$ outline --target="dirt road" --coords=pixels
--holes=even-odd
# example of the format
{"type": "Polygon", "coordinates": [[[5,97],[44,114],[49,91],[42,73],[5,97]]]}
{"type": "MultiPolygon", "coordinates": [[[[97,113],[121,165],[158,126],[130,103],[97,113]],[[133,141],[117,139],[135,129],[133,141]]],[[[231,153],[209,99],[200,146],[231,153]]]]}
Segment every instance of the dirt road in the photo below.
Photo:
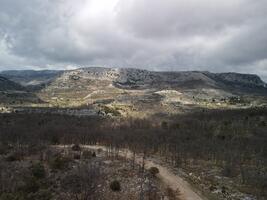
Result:
{"type": "MultiPolygon", "coordinates": [[[[192,189],[192,188],[188,182],[178,175],[173,173],[171,170],[166,167],[159,164],[154,161],[146,159],[145,162],[145,168],[148,169],[151,167],[157,167],[159,170],[158,178],[167,186],[174,190],[175,191],[178,189],[180,192],[179,199],[184,200],[206,200],[206,198],[202,197],[192,189]]],[[[125,157],[125,156],[130,159],[133,158],[133,153],[128,150],[121,150],[123,151],[119,151],[119,155],[125,157]]],[[[93,149],[95,150],[100,148],[105,151],[109,150],[104,146],[94,145],[84,145],[83,148],[93,149]]],[[[135,162],[139,164],[141,164],[143,160],[141,156],[136,154],[135,158],[135,162]]],[[[64,146],[59,146],[62,147],[64,146]]]]}

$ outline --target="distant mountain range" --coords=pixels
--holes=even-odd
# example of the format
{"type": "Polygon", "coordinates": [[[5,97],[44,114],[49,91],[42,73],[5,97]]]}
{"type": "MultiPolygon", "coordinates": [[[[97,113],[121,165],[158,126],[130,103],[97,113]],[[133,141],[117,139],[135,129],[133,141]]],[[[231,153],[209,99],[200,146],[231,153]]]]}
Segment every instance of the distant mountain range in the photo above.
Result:
{"type": "Polygon", "coordinates": [[[29,86],[47,84],[54,81],[58,76],[65,79],[68,75],[70,79],[81,78],[96,80],[108,80],[113,82],[117,87],[136,88],[142,88],[174,86],[187,88],[202,87],[212,87],[216,88],[225,87],[234,87],[246,89],[246,87],[251,88],[260,88],[264,89],[267,87],[266,83],[261,80],[259,76],[251,74],[229,73],[212,73],[205,71],[193,71],[171,72],[156,72],[130,68],[123,68],[119,69],[115,68],[102,68],[95,67],[91,68],[82,68],[74,70],[65,71],[47,70],[36,71],[32,70],[9,70],[0,72],[0,76],[4,77],[23,86],[29,86]]]}
{"type": "Polygon", "coordinates": [[[41,101],[35,94],[31,92],[25,87],[21,85],[20,84],[10,80],[5,77],[0,76],[0,105],[3,104],[15,104],[34,103],[40,103],[41,101]]]}
{"type": "Polygon", "coordinates": [[[27,89],[25,88],[18,83],[12,81],[5,77],[1,77],[0,75],[0,91],[22,91],[27,89]]]}
{"type": "Polygon", "coordinates": [[[267,96],[267,85],[256,75],[251,74],[229,73],[213,73],[205,71],[160,72],[129,68],[104,68],[93,67],[89,68],[82,68],[74,70],[58,71],[49,70],[39,71],[28,70],[16,71],[4,71],[0,73],[1,79],[0,91],[15,90],[26,91],[34,93],[41,99],[46,102],[61,103],[65,104],[78,105],[89,104],[97,102],[119,103],[138,104],[138,102],[165,102],[194,103],[204,100],[228,98],[232,96],[252,95],[263,96],[267,96]]]}

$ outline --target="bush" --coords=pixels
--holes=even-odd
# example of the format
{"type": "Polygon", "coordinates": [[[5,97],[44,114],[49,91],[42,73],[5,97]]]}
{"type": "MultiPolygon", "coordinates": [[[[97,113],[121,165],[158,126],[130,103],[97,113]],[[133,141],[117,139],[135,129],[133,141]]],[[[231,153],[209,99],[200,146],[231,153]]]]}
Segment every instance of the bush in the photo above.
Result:
{"type": "Polygon", "coordinates": [[[179,194],[180,193],[178,189],[176,193],[172,188],[168,187],[166,189],[166,193],[167,197],[171,200],[175,200],[176,198],[176,194],[177,192],[179,196],[179,194]]]}
{"type": "Polygon", "coordinates": [[[27,146],[27,148],[28,154],[32,155],[38,153],[38,152],[42,152],[43,150],[47,149],[47,146],[38,144],[31,144],[27,146]]]}
{"type": "Polygon", "coordinates": [[[32,164],[31,169],[32,173],[35,178],[40,179],[45,178],[45,174],[46,176],[44,166],[40,163],[38,163],[33,165],[32,164]]]}
{"type": "Polygon", "coordinates": [[[80,175],[75,173],[71,173],[67,175],[61,180],[61,183],[63,191],[67,192],[67,193],[71,192],[70,193],[78,194],[76,193],[81,193],[82,187],[82,181],[81,176],[78,176],[80,175]]]}
{"type": "Polygon", "coordinates": [[[41,189],[35,193],[31,193],[27,195],[27,199],[32,200],[30,199],[35,200],[48,200],[52,199],[52,196],[51,191],[43,189],[41,189]]]}
{"type": "Polygon", "coordinates": [[[94,151],[92,154],[92,157],[96,157],[96,153],[94,151]]]}
{"type": "Polygon", "coordinates": [[[1,143],[0,144],[0,155],[4,155],[8,153],[8,146],[1,143]]]}
{"type": "Polygon", "coordinates": [[[14,194],[8,193],[2,193],[0,196],[0,200],[16,200],[17,199],[15,195],[14,197],[14,194]]]}
{"type": "Polygon", "coordinates": [[[10,162],[19,161],[23,159],[23,154],[19,152],[14,152],[10,154],[6,157],[6,161],[10,162]]]}
{"type": "Polygon", "coordinates": [[[40,186],[38,182],[35,177],[26,177],[24,181],[24,185],[20,188],[21,191],[26,194],[33,193],[37,192],[38,191],[40,186]]]}
{"type": "Polygon", "coordinates": [[[103,106],[103,109],[106,115],[111,114],[113,116],[119,116],[122,114],[114,108],[106,106],[103,106]]]}
{"type": "Polygon", "coordinates": [[[115,180],[111,182],[110,185],[110,189],[113,191],[120,191],[121,189],[120,182],[116,180],[115,180]]]}
{"type": "Polygon", "coordinates": [[[82,156],[84,159],[91,159],[92,157],[92,152],[90,151],[83,151],[82,156]]]}
{"type": "Polygon", "coordinates": [[[80,154],[74,154],[73,158],[76,160],[80,160],[81,157],[80,154]]]}
{"type": "Polygon", "coordinates": [[[227,164],[227,165],[224,166],[222,172],[221,172],[223,176],[231,178],[236,176],[236,174],[237,176],[236,171],[233,166],[227,164]]]}
{"type": "Polygon", "coordinates": [[[162,121],[164,122],[161,122],[161,128],[164,129],[168,129],[168,123],[166,121],[162,121]]]}
{"type": "Polygon", "coordinates": [[[61,155],[57,155],[55,158],[51,159],[50,163],[49,163],[51,168],[57,170],[63,170],[68,168],[69,164],[70,161],[72,161],[68,158],[62,157],[61,155]]]}
{"type": "Polygon", "coordinates": [[[54,145],[60,144],[60,139],[58,135],[53,134],[50,139],[50,143],[54,145]]]}
{"type": "Polygon", "coordinates": [[[75,144],[72,146],[72,150],[75,151],[81,151],[81,147],[77,144],[75,144]]]}
{"type": "Polygon", "coordinates": [[[149,167],[149,172],[154,176],[155,176],[159,173],[159,169],[156,167],[151,167],[150,169],[149,167]]]}

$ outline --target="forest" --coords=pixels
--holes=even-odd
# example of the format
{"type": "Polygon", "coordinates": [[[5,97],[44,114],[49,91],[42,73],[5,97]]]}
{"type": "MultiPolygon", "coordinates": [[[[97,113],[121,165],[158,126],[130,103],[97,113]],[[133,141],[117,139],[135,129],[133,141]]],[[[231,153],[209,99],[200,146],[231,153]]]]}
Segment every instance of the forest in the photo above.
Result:
{"type": "Polygon", "coordinates": [[[75,144],[79,145],[92,144],[105,145],[115,152],[126,148],[137,154],[141,154],[145,157],[150,157],[157,156],[174,167],[181,168],[188,170],[193,166],[199,164],[203,167],[203,162],[207,166],[219,169],[220,175],[231,178],[237,182],[239,186],[253,194],[266,197],[267,185],[267,112],[265,108],[249,108],[251,109],[219,110],[203,110],[196,113],[172,116],[163,120],[125,118],[79,117],[51,114],[1,114],[0,119],[0,154],[11,156],[15,160],[17,155],[22,155],[32,151],[40,151],[44,146],[53,145],[60,145],[75,144]],[[5,152],[10,148],[11,152],[5,152]]]}

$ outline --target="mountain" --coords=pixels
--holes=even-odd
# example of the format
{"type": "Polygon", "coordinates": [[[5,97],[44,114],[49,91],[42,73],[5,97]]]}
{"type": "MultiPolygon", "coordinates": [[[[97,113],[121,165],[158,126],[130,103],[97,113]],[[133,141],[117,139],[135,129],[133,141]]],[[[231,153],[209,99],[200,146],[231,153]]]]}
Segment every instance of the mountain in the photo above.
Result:
{"type": "Polygon", "coordinates": [[[22,86],[4,77],[1,77],[0,75],[0,91],[23,91],[27,89],[22,86]]]}
{"type": "Polygon", "coordinates": [[[91,80],[108,81],[118,88],[137,89],[168,87],[188,88],[192,89],[197,88],[228,88],[237,87],[240,89],[241,87],[256,88],[260,88],[264,90],[266,88],[266,84],[256,75],[251,74],[229,73],[212,73],[204,71],[162,72],[156,72],[139,69],[129,68],[109,68],[92,67],[88,68],[82,68],[74,70],[65,71],[49,70],[43,70],[39,71],[31,70],[14,70],[2,71],[0,75],[24,86],[32,86],[52,83],[56,80],[62,84],[67,84],[68,80],[74,80],[78,82],[82,80],[91,80]]]}
{"type": "Polygon", "coordinates": [[[0,72],[0,75],[9,79],[10,80],[20,84],[26,87],[31,90],[38,90],[42,88],[51,81],[55,78],[62,73],[62,71],[56,70],[42,70],[38,71],[32,70],[6,70],[8,71],[4,71],[0,72]]]}
{"type": "Polygon", "coordinates": [[[254,98],[254,95],[265,98],[267,95],[267,88],[265,83],[256,75],[232,73],[214,73],[203,71],[163,72],[157,72],[139,69],[127,68],[100,68],[95,67],[91,68],[82,68],[74,70],[65,71],[54,79],[44,88],[38,92],[39,97],[45,101],[58,106],[71,106],[90,105],[107,106],[112,107],[116,110],[129,110],[156,112],[160,113],[169,112],[174,112],[186,108],[190,109],[195,107],[228,105],[246,103],[246,105],[252,105],[252,101],[259,98],[254,98]],[[246,97],[246,101],[239,98],[241,96],[246,97]]]}
{"type": "Polygon", "coordinates": [[[92,81],[111,84],[115,87],[123,89],[164,89],[168,88],[177,89],[187,89],[210,88],[228,90],[233,92],[233,88],[237,88],[237,92],[245,92],[249,88],[261,90],[264,94],[267,88],[266,84],[256,75],[249,74],[229,73],[215,73],[196,71],[174,72],[154,72],[145,70],[126,68],[121,69],[113,68],[82,68],[76,70],[66,71],[52,81],[51,85],[56,86],[59,88],[70,88],[74,87],[85,88],[93,84],[88,84],[92,81]]]}
{"type": "Polygon", "coordinates": [[[0,104],[11,105],[21,104],[28,103],[40,103],[41,101],[36,95],[30,92],[24,87],[19,84],[12,81],[4,77],[1,77],[0,75],[0,104]]]}
{"type": "Polygon", "coordinates": [[[109,68],[91,67],[89,68],[81,68],[73,70],[59,71],[5,71],[1,74],[22,85],[35,94],[43,101],[48,103],[53,106],[73,107],[88,105],[96,105],[98,108],[111,110],[111,108],[117,111],[139,111],[149,110],[149,112],[156,112],[160,113],[169,112],[177,112],[177,110],[190,109],[195,107],[224,106],[228,106],[233,104],[252,105],[257,100],[267,97],[267,85],[257,75],[233,73],[213,73],[205,71],[158,72],[131,68],[109,68]]]}

